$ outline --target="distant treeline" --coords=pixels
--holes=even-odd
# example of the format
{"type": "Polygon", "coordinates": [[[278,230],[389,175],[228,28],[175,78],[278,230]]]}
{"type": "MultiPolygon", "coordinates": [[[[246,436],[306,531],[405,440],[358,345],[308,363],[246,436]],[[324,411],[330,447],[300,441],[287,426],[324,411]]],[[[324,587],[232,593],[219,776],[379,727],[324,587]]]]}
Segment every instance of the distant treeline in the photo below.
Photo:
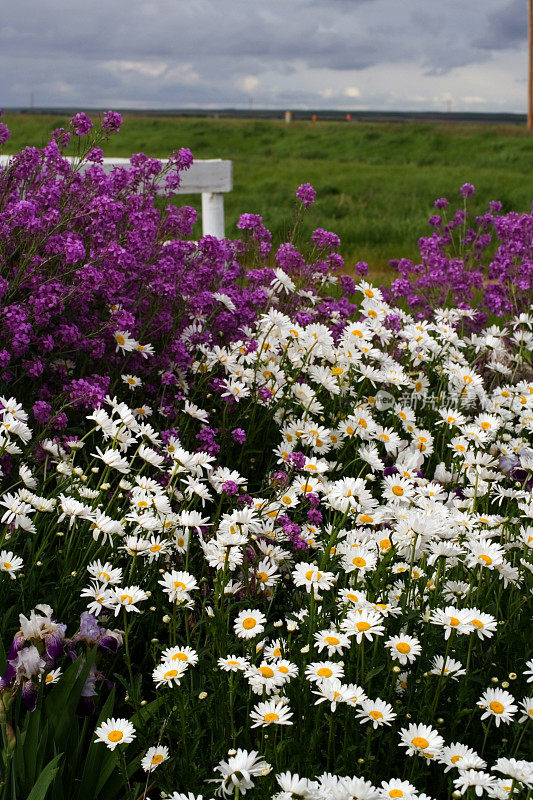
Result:
{"type": "MultiPolygon", "coordinates": [[[[526,122],[526,114],[506,113],[411,111],[370,111],[366,110],[342,111],[323,109],[291,111],[293,121],[308,121],[314,119],[318,121],[383,122],[401,122],[412,121],[443,123],[452,122],[457,123],[522,124],[526,122]]],[[[157,117],[232,118],[284,119],[286,109],[228,109],[114,109],[130,116],[157,117]]],[[[56,107],[40,108],[5,108],[5,112],[41,115],[72,115],[78,112],[81,108],[56,107]]],[[[91,114],[104,113],[108,109],[94,109],[84,108],[83,110],[91,114]]]]}

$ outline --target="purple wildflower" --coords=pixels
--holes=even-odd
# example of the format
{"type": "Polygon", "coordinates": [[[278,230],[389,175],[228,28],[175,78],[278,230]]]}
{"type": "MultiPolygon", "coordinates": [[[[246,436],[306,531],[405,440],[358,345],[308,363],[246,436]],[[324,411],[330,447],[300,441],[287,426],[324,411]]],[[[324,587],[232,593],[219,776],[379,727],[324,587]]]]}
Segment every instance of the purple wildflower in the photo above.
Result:
{"type": "Polygon", "coordinates": [[[101,126],[103,131],[108,135],[112,133],[119,132],[123,121],[121,114],[117,112],[108,111],[103,118],[101,126]]]}
{"type": "Polygon", "coordinates": [[[305,183],[300,185],[296,191],[296,198],[301,201],[305,208],[309,208],[315,202],[316,192],[313,186],[309,183],[305,183]]]}
{"type": "Polygon", "coordinates": [[[237,428],[233,430],[231,435],[235,442],[242,444],[246,441],[246,434],[244,430],[240,428],[237,428]]]}
{"type": "Polygon", "coordinates": [[[469,198],[474,195],[475,188],[472,184],[468,183],[464,183],[461,187],[459,191],[460,195],[464,198],[469,198]]]}
{"type": "Polygon", "coordinates": [[[83,112],[78,112],[75,116],[71,118],[70,123],[71,126],[74,130],[75,135],[81,137],[88,135],[93,126],[91,119],[83,112]]]}

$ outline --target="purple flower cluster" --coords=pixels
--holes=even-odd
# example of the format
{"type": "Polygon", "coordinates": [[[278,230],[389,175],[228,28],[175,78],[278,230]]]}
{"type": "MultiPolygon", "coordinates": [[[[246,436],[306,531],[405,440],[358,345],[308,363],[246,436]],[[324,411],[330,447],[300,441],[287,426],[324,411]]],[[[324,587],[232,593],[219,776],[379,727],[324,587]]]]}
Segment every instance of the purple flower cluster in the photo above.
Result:
{"type": "MultiPolygon", "coordinates": [[[[224,344],[240,339],[251,348],[256,345],[243,334],[272,305],[304,323],[313,321],[330,325],[334,334],[354,309],[346,296],[325,298],[320,276],[342,267],[343,259],[334,250],[341,243],[336,235],[318,228],[313,235],[313,244],[319,246],[323,258],[309,261],[289,242],[279,245],[275,263],[289,276],[299,291],[274,294],[269,288],[277,276],[271,266],[271,235],[258,214],[243,214],[238,222],[245,239],[233,241],[204,236],[197,242],[186,241],[196,221],[195,209],[168,204],[162,211],[157,197],[160,188],[166,196],[179,185],[180,173],[191,166],[194,157],[186,147],[173,152],[167,164],[138,152],[131,157],[129,168],[115,168],[109,175],[101,168],[102,151],[99,145],[122,125],[121,115],[109,110],[98,129],[82,111],[70,119],[71,132],[58,128],[44,148],[26,147],[0,173],[0,382],[7,386],[17,379],[40,424],[51,424],[60,405],[71,418],[77,408],[98,407],[124,371],[135,374],[154,387],[154,404],[160,391],[160,406],[172,420],[178,395],[168,390],[184,379],[195,381],[190,369],[196,347],[224,344]],[[142,350],[119,351],[114,334],[119,331],[152,346],[155,354],[147,358],[142,350]],[[61,154],[73,131],[85,149],[82,165],[76,168],[61,154]],[[209,321],[195,328],[190,325],[194,318],[209,321]]],[[[309,183],[298,188],[297,196],[307,207],[314,201],[315,191],[309,183]]],[[[211,452],[219,445],[205,432],[200,446],[211,452]]],[[[342,283],[348,295],[353,289],[353,281],[342,283]]]]}
{"type": "MultiPolygon", "coordinates": [[[[476,309],[475,321],[471,319],[470,326],[484,325],[489,314],[502,317],[527,311],[533,299],[533,260],[531,256],[533,244],[533,213],[520,214],[513,212],[502,215],[500,201],[490,202],[486,213],[471,220],[464,208],[448,214],[449,203],[446,198],[439,198],[434,204],[443,214],[430,216],[429,224],[435,229],[432,234],[419,240],[420,258],[418,264],[406,258],[390,262],[400,275],[389,287],[382,287],[385,299],[392,304],[404,298],[409,307],[423,317],[431,317],[434,308],[444,305],[476,309]]],[[[475,187],[466,182],[458,191],[465,200],[473,196],[475,187]]]]}

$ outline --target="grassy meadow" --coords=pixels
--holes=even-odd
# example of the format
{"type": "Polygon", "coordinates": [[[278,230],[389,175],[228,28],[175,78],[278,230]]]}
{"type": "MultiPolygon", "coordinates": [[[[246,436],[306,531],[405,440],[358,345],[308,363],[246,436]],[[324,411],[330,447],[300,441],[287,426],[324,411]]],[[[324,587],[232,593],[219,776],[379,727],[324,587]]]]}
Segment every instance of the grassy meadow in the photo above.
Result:
{"type": "MultiPolygon", "coordinates": [[[[436,198],[446,196],[454,204],[460,186],[467,181],[477,186],[472,208],[482,214],[489,200],[502,200],[504,210],[528,211],[533,195],[532,165],[533,139],[523,127],[470,124],[295,122],[289,125],[273,120],[126,116],[120,135],[110,138],[105,150],[106,156],[127,156],[138,151],[164,158],[173,148],[189,147],[197,158],[225,158],[234,162],[234,189],[225,199],[227,235],[237,236],[236,223],[241,212],[260,213],[278,241],[286,236],[291,224],[295,188],[309,180],[317,190],[317,202],[302,232],[304,236],[317,226],[336,232],[341,238],[347,270],[358,260],[368,261],[373,279],[385,278],[389,259],[404,257],[416,259],[418,238],[428,232],[427,220],[436,198]]],[[[13,132],[3,151],[12,154],[27,145],[43,146],[51,129],[67,123],[67,117],[3,113],[3,119],[13,132]]],[[[183,197],[178,199],[200,208],[200,196],[183,197]]]]}

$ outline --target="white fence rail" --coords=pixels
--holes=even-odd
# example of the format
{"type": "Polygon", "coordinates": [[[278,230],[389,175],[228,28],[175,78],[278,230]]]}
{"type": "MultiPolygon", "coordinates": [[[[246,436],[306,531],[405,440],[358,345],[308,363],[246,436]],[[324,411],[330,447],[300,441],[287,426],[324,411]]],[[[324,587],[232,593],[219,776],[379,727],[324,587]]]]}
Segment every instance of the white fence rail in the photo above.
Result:
{"type": "MultiPolygon", "coordinates": [[[[233,165],[231,161],[216,159],[194,161],[190,169],[181,173],[181,185],[174,193],[182,195],[191,194],[202,194],[202,226],[203,234],[223,238],[225,234],[224,209],[224,201],[223,194],[232,190],[233,186],[233,165]]],[[[109,173],[115,167],[129,167],[129,158],[104,158],[101,165],[105,172],[109,173]]],[[[5,167],[10,160],[10,156],[0,155],[0,166],[5,167]]],[[[161,160],[164,165],[167,160],[161,160]]]]}

